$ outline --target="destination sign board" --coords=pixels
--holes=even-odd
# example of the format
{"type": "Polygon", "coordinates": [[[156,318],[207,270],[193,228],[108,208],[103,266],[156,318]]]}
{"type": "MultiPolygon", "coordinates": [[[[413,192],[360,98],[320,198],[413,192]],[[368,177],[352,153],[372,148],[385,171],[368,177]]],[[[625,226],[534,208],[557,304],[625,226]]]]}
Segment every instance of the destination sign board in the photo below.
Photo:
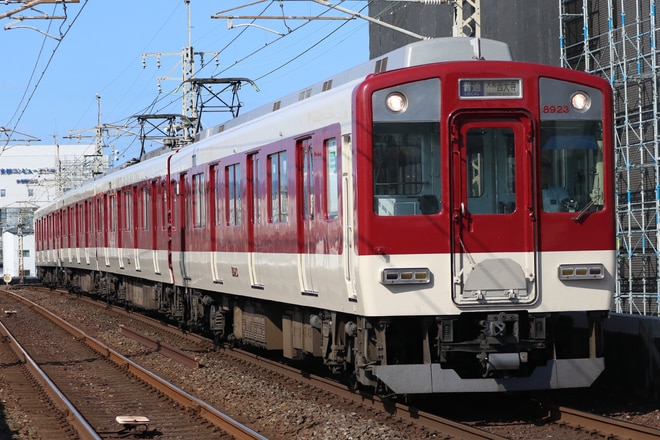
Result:
{"type": "Polygon", "coordinates": [[[521,79],[495,79],[472,78],[468,79],[459,79],[459,95],[461,99],[503,99],[522,98],[522,83],[521,79]]]}

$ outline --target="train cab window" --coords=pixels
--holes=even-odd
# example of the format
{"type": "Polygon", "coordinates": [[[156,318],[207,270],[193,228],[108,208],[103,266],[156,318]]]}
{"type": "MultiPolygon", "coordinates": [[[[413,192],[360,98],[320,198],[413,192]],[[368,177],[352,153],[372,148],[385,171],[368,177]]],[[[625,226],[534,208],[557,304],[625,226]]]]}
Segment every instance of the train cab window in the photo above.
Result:
{"type": "Polygon", "coordinates": [[[541,188],[542,209],[547,212],[597,211],[604,208],[601,124],[597,121],[543,121],[541,127],[541,152],[538,182],[541,188]]]}
{"type": "Polygon", "coordinates": [[[192,175],[193,181],[192,183],[193,187],[193,212],[194,228],[202,228],[206,226],[206,205],[205,182],[205,175],[202,173],[192,175]]]}
{"type": "Polygon", "coordinates": [[[339,161],[338,153],[337,140],[333,138],[325,140],[324,159],[325,163],[324,180],[326,187],[325,211],[327,219],[336,219],[338,216],[338,198],[339,190],[338,159],[339,161]]]}
{"type": "Polygon", "coordinates": [[[440,203],[441,189],[440,176],[439,125],[435,122],[410,122],[406,123],[374,123],[373,132],[373,163],[374,213],[383,216],[410,215],[426,215],[440,212],[440,203]]]}
{"type": "Polygon", "coordinates": [[[283,151],[268,156],[269,188],[269,203],[270,209],[269,214],[269,221],[273,223],[284,223],[288,221],[288,184],[287,161],[287,153],[283,151]]]}
{"type": "Polygon", "coordinates": [[[488,128],[476,128],[468,131],[466,142],[466,171],[468,206],[470,212],[477,214],[503,214],[512,213],[516,208],[515,177],[515,158],[514,135],[510,128],[502,127],[492,127],[488,128]]]}
{"type": "Polygon", "coordinates": [[[229,226],[236,226],[241,225],[242,221],[241,210],[241,195],[240,191],[241,173],[241,168],[239,163],[225,167],[227,185],[225,186],[226,190],[225,198],[227,206],[225,211],[227,215],[226,224],[229,226]]]}

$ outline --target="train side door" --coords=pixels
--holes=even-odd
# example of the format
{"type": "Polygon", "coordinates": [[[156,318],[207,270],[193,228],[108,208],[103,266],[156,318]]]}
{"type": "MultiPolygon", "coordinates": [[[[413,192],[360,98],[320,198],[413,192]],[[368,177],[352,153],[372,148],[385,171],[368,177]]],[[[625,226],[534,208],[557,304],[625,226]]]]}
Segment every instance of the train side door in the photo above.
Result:
{"type": "Polygon", "coordinates": [[[261,231],[262,225],[261,199],[262,195],[262,187],[265,183],[260,172],[260,161],[258,152],[247,155],[247,196],[246,201],[247,205],[248,225],[248,264],[250,276],[250,283],[253,288],[263,288],[260,272],[259,255],[260,248],[258,238],[261,231]]]}
{"type": "Polygon", "coordinates": [[[299,245],[298,254],[298,268],[302,294],[309,295],[318,295],[313,282],[312,272],[318,239],[314,233],[314,228],[316,213],[315,205],[314,164],[314,155],[312,138],[308,137],[297,141],[298,171],[299,193],[297,198],[299,205],[297,210],[299,214],[298,225],[298,241],[299,245]]]}
{"type": "Polygon", "coordinates": [[[460,306],[480,306],[488,304],[507,304],[530,303],[536,299],[535,221],[533,207],[533,190],[531,186],[533,125],[531,119],[525,114],[506,116],[485,113],[480,116],[457,115],[452,120],[451,175],[452,182],[451,203],[452,216],[451,237],[453,301],[460,306]]]}

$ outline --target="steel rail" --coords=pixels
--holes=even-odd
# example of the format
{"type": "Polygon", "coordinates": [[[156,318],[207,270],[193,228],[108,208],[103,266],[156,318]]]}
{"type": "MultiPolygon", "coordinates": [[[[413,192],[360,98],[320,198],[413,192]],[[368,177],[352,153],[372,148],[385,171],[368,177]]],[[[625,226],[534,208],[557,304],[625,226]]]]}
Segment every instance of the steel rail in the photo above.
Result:
{"type": "Polygon", "coordinates": [[[601,416],[561,406],[549,407],[550,414],[556,418],[555,423],[564,423],[570,426],[586,431],[596,431],[610,438],[629,438],[637,440],[656,440],[660,438],[660,430],[616,419],[601,416]]]}
{"type": "Polygon", "coordinates": [[[7,293],[27,306],[37,311],[64,329],[110,361],[123,368],[154,388],[163,393],[179,404],[192,409],[211,423],[239,440],[267,440],[267,438],[216,409],[199,399],[159,377],[107,346],[98,340],[87,335],[81,330],[30,300],[3,289],[7,293]]]}
{"type": "Polygon", "coordinates": [[[164,342],[147,336],[130,327],[124,325],[120,325],[122,335],[134,340],[147,347],[152,349],[169,358],[176,361],[185,366],[192,369],[196,369],[199,368],[199,358],[192,354],[183,351],[164,342]]]}
{"type": "Polygon", "coordinates": [[[25,366],[33,377],[45,391],[55,406],[66,415],[66,419],[82,440],[102,440],[95,429],[91,427],[82,415],[78,411],[75,406],[71,403],[25,350],[4,324],[0,321],[0,334],[7,338],[13,351],[15,352],[20,361],[24,362],[25,366]]]}

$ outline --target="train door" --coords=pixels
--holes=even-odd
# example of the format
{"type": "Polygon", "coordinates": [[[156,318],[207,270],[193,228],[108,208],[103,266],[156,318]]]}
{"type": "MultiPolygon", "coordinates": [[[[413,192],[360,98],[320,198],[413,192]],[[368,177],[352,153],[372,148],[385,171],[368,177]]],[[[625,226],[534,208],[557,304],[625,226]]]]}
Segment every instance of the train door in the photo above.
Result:
{"type": "Polygon", "coordinates": [[[485,113],[480,116],[472,114],[454,117],[452,121],[451,178],[452,245],[453,299],[460,306],[479,306],[487,304],[512,304],[533,302],[536,298],[535,275],[535,225],[533,191],[531,186],[533,125],[531,119],[525,114],[504,117],[485,113]]]}
{"type": "Polygon", "coordinates": [[[309,295],[318,295],[313,281],[313,266],[318,238],[314,235],[315,207],[314,162],[313,139],[309,137],[297,141],[298,173],[298,188],[300,192],[297,196],[299,217],[298,222],[298,241],[299,245],[298,254],[298,269],[301,288],[301,293],[309,295]]]}
{"type": "Polygon", "coordinates": [[[177,210],[179,235],[180,237],[180,271],[184,282],[190,281],[189,264],[187,257],[189,254],[188,243],[188,239],[192,225],[187,221],[191,218],[190,198],[187,183],[187,177],[186,173],[182,173],[179,177],[178,187],[176,202],[178,203],[177,210]]]}
{"type": "Polygon", "coordinates": [[[259,170],[260,163],[258,153],[247,155],[247,194],[248,234],[248,263],[250,275],[251,286],[258,288],[263,286],[259,269],[260,265],[258,260],[259,244],[255,237],[259,235],[260,228],[264,226],[260,223],[262,219],[260,202],[261,198],[261,189],[263,184],[259,170]]]}
{"type": "Polygon", "coordinates": [[[110,253],[113,260],[117,257],[116,251],[119,247],[118,238],[118,230],[117,225],[118,221],[117,214],[117,196],[114,192],[108,195],[108,227],[109,231],[108,236],[108,248],[110,253]]]}
{"type": "Polygon", "coordinates": [[[212,164],[209,169],[209,178],[208,187],[209,191],[208,198],[209,224],[209,238],[211,245],[212,275],[214,283],[222,283],[221,262],[218,254],[219,248],[216,237],[221,235],[221,231],[218,230],[222,223],[218,214],[219,206],[219,198],[222,194],[219,185],[221,181],[219,173],[221,168],[218,164],[212,164]]]}

